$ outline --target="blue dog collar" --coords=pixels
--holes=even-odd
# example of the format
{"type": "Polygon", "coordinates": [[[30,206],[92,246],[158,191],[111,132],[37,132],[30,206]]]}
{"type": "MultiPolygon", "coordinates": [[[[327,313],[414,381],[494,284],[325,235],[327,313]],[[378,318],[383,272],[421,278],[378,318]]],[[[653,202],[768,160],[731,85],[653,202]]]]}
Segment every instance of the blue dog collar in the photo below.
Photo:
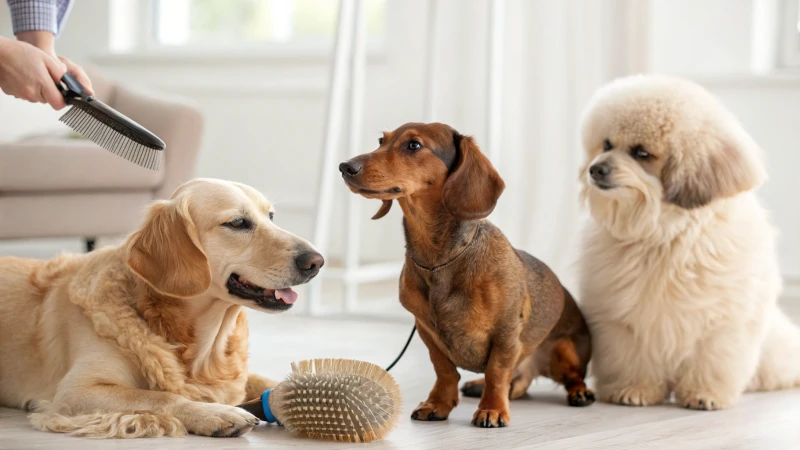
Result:
{"type": "Polygon", "coordinates": [[[277,420],[272,413],[269,406],[269,395],[272,389],[268,389],[262,393],[261,398],[263,412],[267,422],[269,423],[273,423],[277,422],[277,420]]]}

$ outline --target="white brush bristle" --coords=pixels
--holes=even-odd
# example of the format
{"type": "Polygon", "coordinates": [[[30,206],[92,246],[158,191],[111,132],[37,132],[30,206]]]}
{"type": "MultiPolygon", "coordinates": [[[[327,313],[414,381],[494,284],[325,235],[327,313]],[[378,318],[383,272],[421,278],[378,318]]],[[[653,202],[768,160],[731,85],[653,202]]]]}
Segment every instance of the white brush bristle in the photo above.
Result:
{"type": "Polygon", "coordinates": [[[399,387],[391,375],[379,366],[367,362],[337,359],[319,359],[292,363],[293,372],[270,394],[270,407],[277,419],[289,430],[316,439],[352,442],[368,442],[381,439],[391,431],[396,424],[402,409],[399,387]]]}
{"type": "Polygon", "coordinates": [[[82,136],[92,141],[101,147],[128,160],[151,170],[159,170],[163,150],[155,150],[139,143],[109,127],[91,115],[73,105],[59,120],[67,125],[82,136]]]}

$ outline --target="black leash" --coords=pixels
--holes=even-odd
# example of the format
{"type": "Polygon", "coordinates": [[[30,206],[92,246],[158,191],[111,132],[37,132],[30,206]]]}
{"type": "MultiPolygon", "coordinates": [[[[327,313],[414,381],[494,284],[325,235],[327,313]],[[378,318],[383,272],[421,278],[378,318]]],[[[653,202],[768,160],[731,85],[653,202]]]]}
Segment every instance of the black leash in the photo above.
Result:
{"type": "Polygon", "coordinates": [[[400,353],[394,361],[385,369],[387,372],[391,370],[399,361],[402,357],[406,351],[415,333],[416,329],[416,325],[414,325],[406,343],[400,353]]]}

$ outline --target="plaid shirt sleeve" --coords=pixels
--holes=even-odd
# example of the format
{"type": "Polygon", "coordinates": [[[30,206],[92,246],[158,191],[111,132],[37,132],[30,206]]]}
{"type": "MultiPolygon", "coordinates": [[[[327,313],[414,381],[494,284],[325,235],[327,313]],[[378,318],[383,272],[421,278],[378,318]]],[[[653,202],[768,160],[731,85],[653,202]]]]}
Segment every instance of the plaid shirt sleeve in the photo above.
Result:
{"type": "Polygon", "coordinates": [[[72,7],[73,0],[8,0],[13,26],[14,34],[25,31],[49,31],[58,36],[60,33],[72,7]]]}

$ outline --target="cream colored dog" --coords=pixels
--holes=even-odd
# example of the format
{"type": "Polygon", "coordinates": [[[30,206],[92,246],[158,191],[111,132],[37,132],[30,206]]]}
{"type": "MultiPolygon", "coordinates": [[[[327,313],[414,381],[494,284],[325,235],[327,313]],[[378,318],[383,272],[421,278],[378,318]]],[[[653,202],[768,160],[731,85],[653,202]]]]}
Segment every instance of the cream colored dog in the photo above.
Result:
{"type": "Polygon", "coordinates": [[[120,247],[108,248],[82,255],[66,255],[47,262],[14,258],[0,258],[0,406],[30,409],[33,424],[40,429],[97,437],[130,437],[193,434],[212,436],[237,436],[251,429],[259,420],[234,405],[256,397],[276,383],[247,371],[248,331],[244,307],[275,313],[290,308],[297,296],[289,287],[309,281],[325,261],[308,242],[277,227],[272,221],[273,208],[259,192],[239,183],[199,179],[180,186],[169,200],[154,203],[143,226],[120,247]]]}
{"type": "Polygon", "coordinates": [[[759,148],[734,117],[705,90],[689,81],[657,76],[635,76],[613,82],[596,93],[585,114],[582,140],[589,159],[582,171],[583,196],[594,219],[585,234],[581,287],[582,309],[590,325],[593,343],[593,370],[601,399],[627,405],[662,404],[674,391],[678,404],[695,409],[717,409],[732,406],[745,390],[771,390],[796,386],[800,381],[800,332],[776,306],[781,284],[775,249],[776,234],[752,190],[764,183],[765,175],[759,148]]]}

